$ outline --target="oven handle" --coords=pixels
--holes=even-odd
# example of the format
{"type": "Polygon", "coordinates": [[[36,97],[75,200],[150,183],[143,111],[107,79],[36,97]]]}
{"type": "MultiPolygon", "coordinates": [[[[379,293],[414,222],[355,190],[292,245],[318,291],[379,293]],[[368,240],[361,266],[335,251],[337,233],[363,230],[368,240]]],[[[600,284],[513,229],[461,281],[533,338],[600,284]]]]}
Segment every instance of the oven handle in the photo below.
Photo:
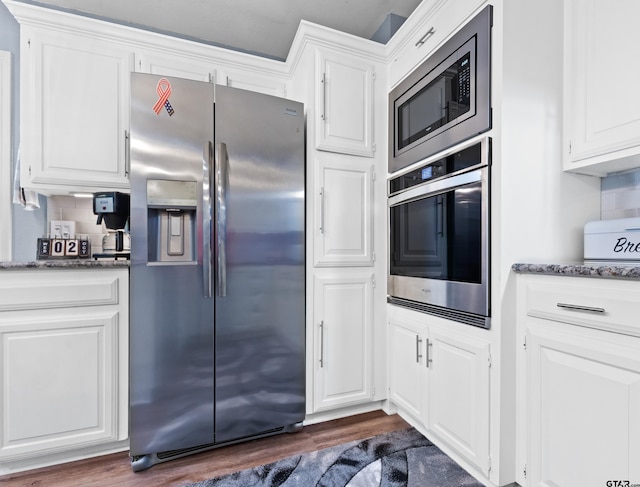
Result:
{"type": "Polygon", "coordinates": [[[399,194],[388,197],[388,206],[390,207],[409,202],[415,200],[445,192],[455,188],[482,181],[483,171],[488,171],[488,166],[447,178],[420,185],[409,189],[399,194]]]}

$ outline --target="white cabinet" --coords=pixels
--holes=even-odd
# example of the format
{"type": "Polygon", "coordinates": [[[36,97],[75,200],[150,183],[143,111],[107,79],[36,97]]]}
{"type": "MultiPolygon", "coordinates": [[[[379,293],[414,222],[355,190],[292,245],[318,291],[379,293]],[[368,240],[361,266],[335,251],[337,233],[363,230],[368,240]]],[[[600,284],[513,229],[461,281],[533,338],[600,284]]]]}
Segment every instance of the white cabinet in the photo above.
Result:
{"type": "Polygon", "coordinates": [[[369,272],[361,272],[335,276],[330,275],[316,276],[314,280],[313,329],[310,334],[313,340],[314,397],[313,406],[316,411],[369,402],[373,399],[373,364],[372,360],[373,314],[373,274],[369,272]]]}
{"type": "Polygon", "coordinates": [[[341,52],[323,49],[316,50],[315,114],[315,147],[319,150],[362,156],[373,157],[375,149],[373,135],[374,64],[365,62],[361,58],[341,52]]]}
{"type": "Polygon", "coordinates": [[[127,448],[128,412],[128,269],[64,270],[23,270],[0,270],[0,343],[2,360],[0,364],[1,403],[0,429],[3,433],[0,439],[0,474],[45,465],[52,461],[71,460],[127,448]]]}
{"type": "Polygon", "coordinates": [[[54,190],[81,191],[129,188],[125,134],[129,126],[129,98],[130,72],[133,68],[134,54],[126,46],[89,35],[21,26],[21,176],[23,186],[46,192],[54,190]]]}
{"type": "Polygon", "coordinates": [[[211,82],[216,80],[216,71],[212,62],[201,58],[191,57],[184,55],[169,54],[168,52],[158,51],[142,51],[137,55],[138,71],[151,74],[175,77],[206,82],[211,82]]]}
{"type": "Polygon", "coordinates": [[[425,431],[429,437],[444,443],[485,475],[489,474],[489,419],[490,347],[488,342],[465,334],[456,323],[389,305],[389,375],[390,399],[402,413],[409,414],[408,420],[425,431]]]}
{"type": "Polygon", "coordinates": [[[472,16],[486,0],[457,0],[453,1],[439,0],[429,0],[421,3],[389,42],[390,56],[390,61],[387,65],[389,91],[427,58],[436,48],[440,46],[472,16]]]}
{"type": "Polygon", "coordinates": [[[640,391],[640,326],[637,319],[640,302],[640,282],[570,277],[518,275],[518,330],[520,346],[518,368],[518,432],[520,484],[536,486],[551,485],[606,485],[609,480],[628,480],[631,484],[640,482],[640,391]],[[557,290],[553,301],[547,296],[557,290]]]}
{"type": "Polygon", "coordinates": [[[286,83],[282,79],[274,77],[261,76],[253,72],[227,68],[222,68],[222,73],[217,83],[232,87],[261,93],[274,96],[282,97],[286,97],[286,83]]]}
{"type": "Polygon", "coordinates": [[[258,74],[254,71],[229,68],[220,63],[214,56],[208,57],[193,55],[185,51],[177,55],[175,50],[170,53],[166,50],[151,51],[143,50],[137,55],[138,61],[138,68],[141,72],[213,83],[281,97],[286,96],[286,84],[282,79],[258,74]]]}
{"type": "Polygon", "coordinates": [[[357,158],[348,162],[320,155],[315,162],[315,185],[314,264],[318,266],[371,266],[374,260],[373,249],[373,196],[374,170],[370,160],[357,158]]]}
{"type": "Polygon", "coordinates": [[[598,175],[631,168],[640,167],[640,98],[631,94],[634,83],[640,76],[640,65],[634,61],[636,46],[640,45],[640,32],[637,28],[636,20],[640,14],[640,3],[633,0],[565,0],[565,84],[564,95],[565,109],[564,166],[566,170],[598,175]]]}
{"type": "Polygon", "coordinates": [[[390,400],[397,406],[420,422],[425,423],[425,402],[427,382],[424,350],[425,336],[427,331],[425,325],[417,321],[406,319],[400,320],[391,320],[389,328],[389,384],[390,400]]]}
{"type": "Polygon", "coordinates": [[[489,420],[490,364],[489,343],[460,334],[451,332],[442,327],[431,327],[425,346],[425,359],[429,372],[428,412],[427,429],[440,438],[488,476],[490,466],[489,457],[489,420]]]}

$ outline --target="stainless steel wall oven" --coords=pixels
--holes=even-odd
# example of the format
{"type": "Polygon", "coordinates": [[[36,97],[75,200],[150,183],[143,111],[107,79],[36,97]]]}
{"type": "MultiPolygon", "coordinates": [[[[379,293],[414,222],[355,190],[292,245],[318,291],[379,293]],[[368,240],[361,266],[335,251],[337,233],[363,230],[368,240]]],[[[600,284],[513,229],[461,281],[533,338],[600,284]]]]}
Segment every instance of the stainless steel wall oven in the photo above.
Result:
{"type": "Polygon", "coordinates": [[[413,166],[402,174],[395,175],[388,181],[389,233],[388,302],[408,307],[464,323],[486,328],[490,327],[490,287],[489,283],[490,239],[490,173],[491,139],[487,137],[455,148],[443,155],[424,160],[418,167],[413,166]]]}

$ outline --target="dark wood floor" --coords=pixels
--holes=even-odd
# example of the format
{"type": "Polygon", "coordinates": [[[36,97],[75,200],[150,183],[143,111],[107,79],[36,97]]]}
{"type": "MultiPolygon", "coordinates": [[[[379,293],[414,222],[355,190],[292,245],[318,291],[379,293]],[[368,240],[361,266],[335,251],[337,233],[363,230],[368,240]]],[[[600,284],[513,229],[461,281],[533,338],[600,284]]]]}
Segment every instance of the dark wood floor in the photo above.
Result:
{"type": "Polygon", "coordinates": [[[156,465],[145,471],[133,473],[127,452],[99,457],[0,477],[0,486],[74,486],[100,486],[179,486],[255,466],[272,462],[282,458],[384,433],[410,427],[403,419],[396,415],[388,416],[380,411],[373,412],[308,426],[298,433],[279,435],[212,450],[156,465]]]}

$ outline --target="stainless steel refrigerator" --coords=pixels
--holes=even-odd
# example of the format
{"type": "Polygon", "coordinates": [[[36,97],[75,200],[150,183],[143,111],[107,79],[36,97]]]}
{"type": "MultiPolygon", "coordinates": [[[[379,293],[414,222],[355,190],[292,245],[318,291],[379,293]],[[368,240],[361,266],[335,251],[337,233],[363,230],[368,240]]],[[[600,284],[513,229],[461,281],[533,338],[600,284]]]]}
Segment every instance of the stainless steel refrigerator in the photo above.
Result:
{"type": "Polygon", "coordinates": [[[303,105],[298,102],[213,84],[133,72],[131,82],[130,159],[131,200],[130,339],[130,452],[133,471],[194,452],[255,437],[300,429],[304,417],[305,381],[304,215],[305,210],[304,127],[303,105]]]}

